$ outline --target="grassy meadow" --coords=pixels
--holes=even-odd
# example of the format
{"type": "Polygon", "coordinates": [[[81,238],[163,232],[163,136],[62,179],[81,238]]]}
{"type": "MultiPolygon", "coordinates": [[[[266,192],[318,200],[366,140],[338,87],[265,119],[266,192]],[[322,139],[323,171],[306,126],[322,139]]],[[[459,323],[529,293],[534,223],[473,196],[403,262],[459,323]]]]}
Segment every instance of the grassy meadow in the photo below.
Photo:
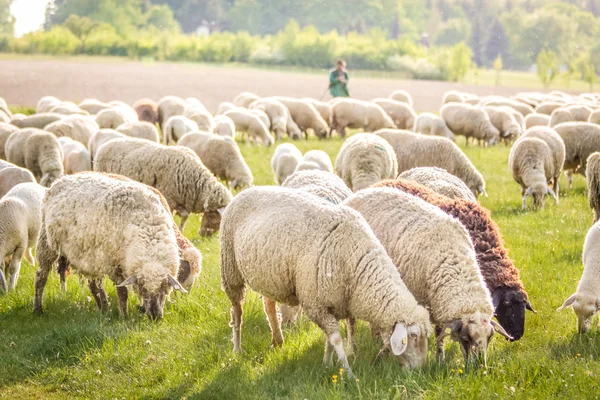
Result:
{"type": "MultiPolygon", "coordinates": [[[[190,398],[205,399],[303,399],[504,398],[584,398],[597,396],[600,376],[600,338],[595,328],[587,335],[576,334],[576,318],[571,310],[555,311],[574,291],[582,271],[581,253],[585,235],[593,220],[587,204],[585,180],[580,176],[575,177],[573,190],[561,192],[559,206],[548,200],[545,209],[538,212],[521,211],[520,192],[507,167],[509,148],[502,145],[489,149],[465,146],[461,137],[459,144],[486,178],[489,197],[481,199],[499,225],[538,314],[527,313],[525,336],[519,342],[509,343],[495,335],[488,354],[488,369],[465,366],[457,343],[447,344],[447,360],[441,364],[432,356],[426,368],[410,371],[402,370],[391,358],[373,366],[381,342],[372,338],[366,323],[358,323],[357,351],[349,360],[359,381],[350,381],[336,368],[327,369],[322,364],[324,340],[322,332],[303,315],[296,325],[284,327],[285,345],[280,349],[270,349],[270,334],[259,295],[250,291],[245,304],[242,339],[244,354],[237,356],[232,353],[228,300],[219,287],[219,239],[198,237],[198,215],[191,217],[184,233],[203,253],[203,271],[190,295],[173,295],[173,303],[165,305],[165,318],[155,324],[134,309],[124,320],[118,315],[116,291],[111,282],[105,282],[112,308],[106,316],[99,313],[87,287],[83,292],[76,275],[69,277],[67,294],[61,294],[56,273],[51,275],[45,292],[43,316],[32,314],[34,267],[23,261],[20,280],[16,291],[0,297],[0,398],[15,399],[43,398],[150,399],[190,398]]],[[[239,144],[254,174],[257,186],[274,184],[269,162],[274,149],[239,144]]],[[[334,160],[342,143],[338,138],[328,141],[312,140],[296,143],[302,151],[315,148],[324,149],[334,160]]],[[[131,306],[138,304],[132,295],[131,306]]]]}

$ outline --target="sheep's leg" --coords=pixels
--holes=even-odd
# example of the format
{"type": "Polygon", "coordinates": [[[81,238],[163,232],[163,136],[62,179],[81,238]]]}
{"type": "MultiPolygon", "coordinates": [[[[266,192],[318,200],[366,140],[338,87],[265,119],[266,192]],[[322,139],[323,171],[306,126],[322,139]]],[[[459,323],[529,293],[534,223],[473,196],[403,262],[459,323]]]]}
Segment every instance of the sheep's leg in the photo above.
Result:
{"type": "Polygon", "coordinates": [[[183,233],[186,222],[189,216],[189,213],[184,209],[179,209],[179,208],[175,211],[180,215],[181,219],[179,227],[180,231],[183,233]]]}
{"type": "Polygon", "coordinates": [[[326,367],[329,368],[333,367],[333,346],[327,338],[326,338],[325,342],[324,355],[323,362],[326,367]]]}
{"type": "Polygon", "coordinates": [[[4,271],[5,269],[5,263],[4,258],[0,258],[0,289],[1,289],[5,292],[9,291],[8,290],[8,286],[6,280],[4,271]]]}
{"type": "Polygon", "coordinates": [[[61,256],[58,261],[58,272],[60,279],[60,289],[63,294],[67,291],[66,281],[66,277],[69,270],[69,263],[65,256],[61,256]]]}
{"type": "Polygon", "coordinates": [[[275,301],[267,297],[263,297],[264,310],[268,320],[271,331],[272,337],[272,347],[279,347],[283,345],[283,335],[281,329],[279,317],[277,314],[277,309],[275,301]]]}
{"type": "Polygon", "coordinates": [[[30,265],[35,265],[35,261],[32,254],[32,249],[30,246],[25,253],[24,256],[28,263],[32,264],[30,265]]]}
{"type": "Polygon", "coordinates": [[[127,316],[128,312],[128,291],[127,287],[117,287],[117,292],[119,300],[119,306],[120,312],[123,317],[127,316]]]}
{"type": "Polygon", "coordinates": [[[571,190],[572,188],[573,172],[572,170],[568,170],[565,172],[567,179],[568,185],[568,189],[571,190]]]}
{"type": "Polygon", "coordinates": [[[104,313],[108,312],[108,301],[106,293],[103,288],[101,279],[89,279],[89,287],[92,294],[100,311],[104,313]]]}
{"type": "Polygon", "coordinates": [[[437,325],[436,326],[435,328],[436,342],[438,359],[443,360],[445,359],[444,340],[444,336],[442,336],[442,327],[437,325]]]}
{"type": "Polygon", "coordinates": [[[347,350],[349,354],[353,354],[357,349],[356,343],[355,340],[355,329],[356,319],[352,317],[351,317],[346,320],[347,324],[347,350]]]}
{"type": "Polygon", "coordinates": [[[26,251],[26,247],[22,247],[27,245],[27,237],[24,237],[25,240],[21,239],[21,244],[15,250],[13,254],[12,259],[8,267],[8,274],[10,275],[8,285],[8,290],[14,290],[16,286],[19,277],[21,260],[23,256],[26,251]]]}
{"type": "Polygon", "coordinates": [[[241,353],[241,329],[243,313],[242,304],[241,300],[235,301],[232,300],[231,315],[231,319],[230,326],[232,327],[233,335],[232,342],[233,340],[233,351],[236,353],[241,353]]]}
{"type": "Polygon", "coordinates": [[[43,294],[47,281],[50,272],[54,263],[58,258],[58,254],[51,249],[48,245],[44,225],[42,224],[38,238],[36,256],[38,263],[38,269],[36,273],[35,284],[34,313],[38,314],[42,314],[42,306],[43,294]]]}

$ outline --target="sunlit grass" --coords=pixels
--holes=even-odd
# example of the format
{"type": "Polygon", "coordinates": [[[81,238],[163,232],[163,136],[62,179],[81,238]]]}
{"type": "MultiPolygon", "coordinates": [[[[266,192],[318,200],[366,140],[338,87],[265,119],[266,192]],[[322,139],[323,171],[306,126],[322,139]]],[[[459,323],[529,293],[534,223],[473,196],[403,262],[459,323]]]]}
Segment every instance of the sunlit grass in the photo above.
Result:
{"type": "MultiPolygon", "coordinates": [[[[39,317],[32,314],[34,268],[24,262],[17,291],[0,298],[0,398],[42,398],[155,399],[188,397],[201,399],[350,398],[482,398],[515,396],[522,398],[581,398],[597,396],[598,388],[600,337],[596,332],[581,336],[575,334],[575,317],[570,309],[559,313],[554,310],[574,291],[581,272],[581,253],[584,237],[593,219],[585,198],[585,181],[577,175],[573,190],[561,194],[559,206],[549,201],[541,212],[522,211],[518,184],[513,181],[507,166],[509,148],[499,146],[489,149],[469,147],[464,149],[486,178],[490,197],[481,199],[499,225],[538,314],[527,314],[526,334],[519,342],[509,343],[496,337],[491,344],[487,369],[464,366],[457,344],[448,345],[446,363],[438,363],[433,356],[428,367],[414,371],[404,371],[391,359],[373,365],[381,342],[371,338],[368,326],[359,323],[357,341],[359,348],[350,361],[360,382],[350,382],[338,368],[325,368],[322,364],[324,337],[320,330],[303,316],[296,325],[284,328],[285,346],[281,349],[270,349],[270,334],[259,296],[249,293],[244,309],[243,341],[244,353],[239,356],[233,354],[228,323],[230,303],[220,288],[218,238],[201,238],[197,236],[198,216],[191,217],[184,232],[202,252],[204,259],[202,275],[189,296],[174,295],[174,303],[167,305],[164,321],[152,323],[134,310],[125,320],[118,316],[115,286],[106,281],[112,309],[106,317],[99,313],[87,289],[83,293],[76,277],[69,278],[67,294],[60,294],[56,274],[51,275],[44,298],[45,313],[39,317]]],[[[253,170],[256,185],[274,184],[269,163],[274,149],[240,144],[241,150],[253,170]]],[[[322,141],[312,140],[296,143],[302,152],[312,148],[323,149],[335,159],[341,140],[322,141]]]]}

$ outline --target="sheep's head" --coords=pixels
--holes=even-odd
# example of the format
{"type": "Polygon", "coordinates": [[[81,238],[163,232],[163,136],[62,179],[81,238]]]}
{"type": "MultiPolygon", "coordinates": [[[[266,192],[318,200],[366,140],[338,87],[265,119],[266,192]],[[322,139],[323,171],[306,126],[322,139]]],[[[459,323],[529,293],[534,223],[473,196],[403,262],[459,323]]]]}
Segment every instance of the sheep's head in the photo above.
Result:
{"type": "Polygon", "coordinates": [[[553,196],[557,201],[557,196],[553,190],[548,186],[546,182],[536,182],[528,188],[523,197],[522,202],[522,208],[525,209],[526,207],[526,200],[528,196],[532,196],[534,201],[534,208],[536,209],[543,208],[546,195],[549,194],[553,196]]]}
{"type": "Polygon", "coordinates": [[[39,183],[43,186],[49,188],[56,180],[60,179],[63,175],[62,171],[58,170],[54,171],[51,171],[47,173],[44,174],[41,178],[39,183]]]}
{"type": "Polygon", "coordinates": [[[317,128],[314,130],[315,134],[318,138],[323,139],[327,138],[329,133],[329,129],[326,127],[320,127],[322,128],[317,128]]]}
{"type": "Polygon", "coordinates": [[[129,285],[134,285],[141,298],[143,299],[144,309],[150,320],[160,320],[163,316],[165,299],[172,289],[178,290],[184,293],[188,293],[172,274],[168,274],[160,280],[154,272],[154,266],[148,266],[148,268],[143,268],[148,273],[141,273],[140,276],[132,276],[121,283],[117,287],[125,287],[129,285]]]}
{"type": "Polygon", "coordinates": [[[579,294],[575,293],[566,300],[558,310],[559,311],[565,308],[572,307],[578,319],[578,333],[586,333],[589,329],[591,325],[592,319],[597,311],[600,310],[600,300],[597,296],[585,294],[579,294]]]}
{"type": "Polygon", "coordinates": [[[436,340],[441,341],[445,336],[450,335],[452,339],[460,343],[463,354],[467,361],[482,355],[484,360],[484,364],[487,365],[487,349],[495,330],[509,340],[513,338],[498,324],[491,320],[491,315],[486,315],[479,312],[452,321],[442,326],[442,331],[436,340]]]}
{"type": "Polygon", "coordinates": [[[294,140],[301,140],[302,138],[302,133],[300,129],[298,127],[294,126],[290,128],[289,133],[290,138],[294,140]]]}
{"type": "Polygon", "coordinates": [[[221,220],[221,214],[217,211],[208,211],[203,214],[201,226],[198,233],[202,236],[206,237],[211,236],[218,231],[220,226],[221,220]]]}
{"type": "Polygon", "coordinates": [[[201,254],[198,250],[192,247],[193,248],[188,248],[182,251],[180,255],[180,265],[178,270],[177,279],[187,291],[191,290],[194,283],[200,272],[202,259],[201,254]]]}
{"type": "Polygon", "coordinates": [[[248,177],[237,178],[230,182],[228,187],[232,190],[238,190],[236,189],[242,190],[251,187],[253,184],[253,180],[252,176],[248,176],[248,177]]]}
{"type": "Polygon", "coordinates": [[[428,337],[432,331],[428,313],[423,307],[418,306],[416,311],[421,317],[417,323],[407,325],[404,323],[399,322],[394,325],[390,339],[390,346],[392,353],[396,356],[403,367],[414,368],[422,366],[427,363],[428,349],[428,337]]]}
{"type": "Polygon", "coordinates": [[[519,290],[515,290],[508,288],[502,288],[495,291],[492,296],[495,312],[495,316],[500,324],[514,340],[518,340],[524,335],[525,315],[525,309],[535,312],[525,294],[519,290]]]}

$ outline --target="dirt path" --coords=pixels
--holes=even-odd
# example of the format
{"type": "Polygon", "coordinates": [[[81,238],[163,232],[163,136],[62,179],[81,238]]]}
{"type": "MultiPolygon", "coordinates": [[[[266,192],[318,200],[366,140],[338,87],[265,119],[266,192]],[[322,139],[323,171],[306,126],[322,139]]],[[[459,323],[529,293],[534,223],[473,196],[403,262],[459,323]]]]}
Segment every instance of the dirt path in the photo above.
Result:
{"type": "MultiPolygon", "coordinates": [[[[232,100],[239,92],[249,90],[262,96],[279,95],[320,98],[328,83],[327,71],[321,76],[317,75],[254,69],[234,68],[187,64],[158,63],[149,65],[137,62],[97,62],[90,60],[79,62],[71,60],[0,60],[0,94],[10,105],[34,106],[39,98],[45,95],[52,95],[66,100],[79,101],[85,98],[95,98],[105,101],[116,99],[131,103],[140,98],[147,97],[157,100],[163,96],[174,94],[183,97],[198,97],[211,111],[215,111],[220,102],[232,100]]],[[[482,95],[510,95],[522,90],[517,88],[482,86],[438,82],[361,78],[351,79],[350,90],[353,97],[368,100],[377,97],[387,97],[393,90],[401,88],[407,90],[413,95],[416,111],[434,111],[439,109],[443,93],[450,89],[459,89],[482,95]]],[[[329,99],[329,93],[324,98],[329,99]]]]}

